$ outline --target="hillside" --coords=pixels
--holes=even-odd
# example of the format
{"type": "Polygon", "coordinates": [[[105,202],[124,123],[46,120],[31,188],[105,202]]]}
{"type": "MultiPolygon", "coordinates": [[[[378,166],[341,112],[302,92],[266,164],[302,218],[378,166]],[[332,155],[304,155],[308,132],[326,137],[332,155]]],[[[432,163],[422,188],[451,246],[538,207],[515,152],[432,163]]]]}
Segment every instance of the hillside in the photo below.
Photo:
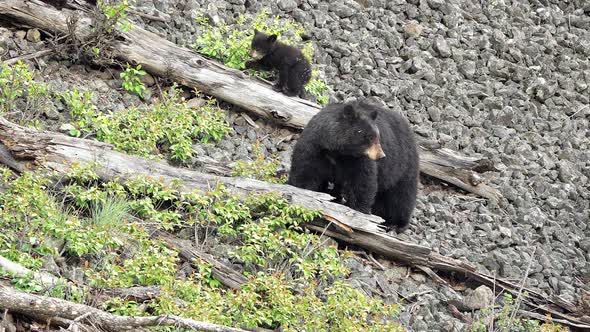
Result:
{"type": "MultiPolygon", "coordinates": [[[[98,319],[103,311],[119,316],[160,317],[161,330],[193,330],[360,331],[541,331],[580,330],[590,327],[590,6],[584,1],[522,1],[356,0],[204,1],[146,0],[101,2],[98,10],[91,1],[31,1],[31,8],[59,9],[61,15],[80,19],[69,27],[36,27],[6,1],[0,7],[0,111],[4,120],[0,125],[0,160],[4,165],[0,181],[0,310],[0,331],[123,329],[110,318],[98,319]],[[411,255],[372,253],[371,241],[381,234],[372,217],[333,207],[323,195],[289,190],[284,184],[294,145],[306,118],[297,111],[313,112],[327,102],[340,102],[368,96],[407,116],[422,146],[471,160],[486,161],[486,167],[474,172],[477,181],[466,187],[422,169],[418,202],[410,228],[383,235],[411,255]],[[254,28],[279,34],[281,39],[303,49],[315,72],[304,102],[272,91],[266,82],[275,78],[272,74],[244,69],[254,28]],[[208,60],[204,63],[170,53],[159,68],[149,61],[151,54],[121,52],[135,44],[121,36],[139,36],[142,28],[208,60]],[[67,316],[13,308],[13,289],[101,309],[100,313],[67,316]],[[232,77],[226,87],[210,83],[217,77],[183,80],[203,68],[232,77]],[[219,326],[197,326],[180,319],[162,320],[167,314],[219,326]],[[438,261],[418,263],[414,258],[433,257],[450,262],[448,268],[438,261]],[[485,186],[498,195],[497,201],[476,190],[485,186]],[[69,163],[86,159],[81,150],[100,163],[69,163]],[[229,90],[232,84],[250,89],[247,93],[229,90]],[[351,242],[366,232],[371,240],[351,242]],[[129,167],[136,177],[115,170],[129,167]],[[24,273],[13,264],[44,275],[24,273]]],[[[164,43],[154,43],[154,50],[165,49],[164,43]]]]}

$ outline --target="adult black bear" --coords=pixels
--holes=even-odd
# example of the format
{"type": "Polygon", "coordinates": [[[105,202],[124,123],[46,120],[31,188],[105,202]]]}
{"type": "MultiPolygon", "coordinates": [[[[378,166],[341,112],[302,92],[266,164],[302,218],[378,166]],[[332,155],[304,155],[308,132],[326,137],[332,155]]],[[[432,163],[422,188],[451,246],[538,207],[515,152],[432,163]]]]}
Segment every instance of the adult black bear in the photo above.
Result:
{"type": "Polygon", "coordinates": [[[413,134],[408,122],[400,113],[385,109],[368,100],[364,99],[356,102],[329,105],[313,117],[303,131],[293,151],[291,168],[288,183],[295,186],[315,191],[327,192],[344,201],[347,206],[364,213],[372,213],[385,219],[385,225],[389,227],[395,226],[402,229],[409,224],[416,200],[419,169],[419,162],[417,149],[413,134]],[[331,190],[330,183],[334,186],[331,190]]]}
{"type": "Polygon", "coordinates": [[[277,69],[279,72],[279,77],[278,81],[273,88],[276,91],[283,91],[286,95],[293,96],[302,96],[304,87],[310,80],[312,72],[310,63],[299,49],[282,43],[277,41],[277,35],[267,35],[256,30],[251,47],[250,56],[256,60],[246,62],[246,68],[269,70],[277,69]]]}

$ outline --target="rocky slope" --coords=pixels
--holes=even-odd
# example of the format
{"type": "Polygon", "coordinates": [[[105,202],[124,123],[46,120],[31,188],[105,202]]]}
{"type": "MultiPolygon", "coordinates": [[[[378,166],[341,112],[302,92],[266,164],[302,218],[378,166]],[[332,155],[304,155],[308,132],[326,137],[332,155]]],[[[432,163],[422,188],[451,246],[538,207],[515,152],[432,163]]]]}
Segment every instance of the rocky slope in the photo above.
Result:
{"type": "MultiPolygon", "coordinates": [[[[278,1],[238,0],[222,1],[136,0],[137,11],[169,18],[168,22],[143,22],[135,16],[134,21],[180,44],[190,44],[200,30],[194,19],[203,11],[219,22],[231,23],[233,18],[244,13],[256,14],[262,7],[281,17],[293,18],[304,26],[316,48],[316,66],[322,69],[334,90],[333,100],[339,101],[361,96],[377,96],[390,107],[406,114],[417,134],[436,141],[441,145],[471,156],[484,156],[493,160],[500,171],[489,175],[490,181],[507,199],[496,205],[424,177],[412,227],[398,238],[433,247],[441,253],[473,263],[483,270],[504,278],[521,280],[530,264],[525,285],[549,295],[556,295],[577,304],[581,289],[590,290],[590,43],[590,4],[584,1],[527,0],[523,1],[361,0],[354,1],[282,0],[278,1]]],[[[465,330],[464,322],[452,317],[447,309],[447,301],[460,296],[448,287],[435,284],[423,275],[384,261],[385,271],[351,258],[352,282],[369,293],[396,301],[403,297],[410,301],[401,317],[403,324],[416,331],[465,330]]],[[[287,169],[294,141],[292,131],[257,120],[258,129],[252,128],[241,115],[228,114],[236,133],[214,146],[194,146],[201,152],[224,162],[250,157],[254,141],[260,140],[266,153],[278,153],[287,169]]],[[[75,66],[81,83],[102,92],[106,104],[114,108],[139,102],[108,87],[117,85],[117,79],[75,66]]],[[[15,54],[43,47],[42,43],[3,29],[0,46],[15,54]]],[[[56,74],[57,83],[81,84],[56,74]]],[[[42,63],[44,70],[56,69],[57,63],[42,63]]],[[[63,114],[54,114],[58,123],[63,114]]]]}

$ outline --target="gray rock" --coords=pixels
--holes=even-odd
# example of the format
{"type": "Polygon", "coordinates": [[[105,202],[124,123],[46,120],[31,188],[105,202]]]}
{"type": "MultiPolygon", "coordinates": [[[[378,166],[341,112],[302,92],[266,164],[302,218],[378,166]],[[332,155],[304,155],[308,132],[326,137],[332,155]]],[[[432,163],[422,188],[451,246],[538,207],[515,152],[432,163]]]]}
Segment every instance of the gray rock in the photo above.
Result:
{"type": "Polygon", "coordinates": [[[148,87],[150,87],[154,85],[155,84],[155,80],[153,76],[151,74],[147,73],[145,75],[141,75],[140,78],[141,82],[145,84],[148,87]]]}
{"type": "Polygon", "coordinates": [[[352,68],[352,62],[351,58],[347,57],[341,59],[339,68],[341,73],[346,74],[351,72],[352,68]]]}
{"type": "Polygon", "coordinates": [[[563,160],[558,163],[558,167],[559,177],[560,181],[567,183],[576,183],[582,176],[582,174],[577,171],[573,163],[566,160],[563,160]]]}
{"type": "Polygon", "coordinates": [[[63,133],[69,133],[70,131],[75,129],[75,128],[72,124],[68,123],[64,123],[59,127],[59,131],[63,133]]]}
{"type": "Polygon", "coordinates": [[[387,86],[383,84],[379,83],[376,83],[371,86],[371,93],[377,96],[382,96],[386,95],[389,91],[387,86]]]}
{"type": "Polygon", "coordinates": [[[247,131],[247,135],[248,139],[252,140],[256,140],[258,136],[256,132],[257,131],[252,128],[249,128],[247,131]]]}
{"type": "Polygon", "coordinates": [[[330,11],[334,12],[338,17],[343,18],[347,18],[353,15],[355,11],[351,7],[340,2],[336,2],[330,5],[330,11]]]}
{"type": "Polygon", "coordinates": [[[451,50],[446,40],[441,36],[437,36],[434,41],[433,46],[434,50],[439,53],[442,57],[450,57],[451,55],[451,50]]]}
{"type": "Polygon", "coordinates": [[[41,39],[41,35],[38,29],[32,28],[34,29],[29,29],[26,33],[26,38],[29,42],[36,43],[40,41],[41,39]]]}
{"type": "Polygon", "coordinates": [[[49,119],[53,120],[57,120],[60,118],[60,114],[57,109],[53,104],[49,104],[52,106],[47,106],[44,111],[45,116],[49,119]]]}
{"type": "MultiPolygon", "coordinates": [[[[315,22],[315,26],[319,28],[323,28],[330,17],[325,13],[321,11],[317,10],[313,10],[311,14],[312,14],[313,17],[315,22]]],[[[329,34],[328,30],[325,34],[329,34]]],[[[326,30],[318,30],[320,31],[324,31],[326,30]]],[[[322,39],[326,39],[324,38],[319,38],[322,39]]]]}
{"type": "Polygon", "coordinates": [[[473,78],[476,72],[476,63],[472,61],[465,61],[464,63],[459,66],[459,72],[465,76],[465,78],[469,78],[467,79],[473,78]]]}
{"type": "Polygon", "coordinates": [[[284,11],[289,12],[293,11],[296,7],[297,9],[297,2],[294,0],[279,0],[278,3],[279,8],[284,11]]]}
{"type": "Polygon", "coordinates": [[[490,307],[494,301],[494,293],[488,286],[483,285],[478,287],[472,292],[463,298],[458,300],[451,300],[448,302],[454,305],[460,310],[463,311],[469,311],[478,310],[490,307]]]}
{"type": "Polygon", "coordinates": [[[14,34],[17,39],[21,40],[25,39],[25,38],[27,34],[27,32],[22,30],[19,30],[14,33],[14,34]]]}
{"type": "Polygon", "coordinates": [[[410,21],[404,25],[404,32],[407,37],[416,38],[420,36],[422,34],[423,28],[417,21],[410,21]]]}
{"type": "Polygon", "coordinates": [[[501,235],[508,238],[512,237],[512,231],[508,228],[501,226],[499,226],[499,230],[501,235]]]}
{"type": "MultiPolygon", "coordinates": [[[[574,277],[590,258],[590,245],[583,235],[588,231],[590,158],[588,104],[590,46],[587,42],[587,10],[518,2],[513,5],[465,2],[460,12],[443,0],[382,0],[321,2],[317,0],[270,1],[250,0],[211,1],[191,0],[176,3],[166,0],[137,0],[142,12],[170,15],[170,24],[150,24],[147,28],[175,42],[189,44],[203,29],[193,22],[199,12],[207,12],[214,24],[231,23],[237,15],[258,13],[263,7],[279,17],[291,17],[303,24],[315,50],[314,69],[319,69],[333,89],[330,101],[340,101],[361,96],[378,95],[393,109],[403,112],[419,135],[436,141],[438,146],[455,149],[461,155],[491,159],[499,171],[486,173],[489,184],[501,191],[508,201],[500,203],[498,207],[435,181],[424,182],[411,227],[398,238],[428,246],[440,253],[464,259],[486,272],[520,279],[526,268],[527,257],[520,254],[528,243],[536,243],[540,252],[527,285],[548,296],[554,293],[577,299],[583,283],[574,277]]],[[[239,118],[227,116],[235,130],[225,142],[196,149],[196,153],[232,161],[252,158],[252,144],[260,139],[265,154],[278,153],[283,171],[289,169],[292,150],[297,139],[279,141],[285,134],[277,134],[275,125],[255,129],[239,118]]],[[[462,330],[443,304],[438,304],[447,297],[434,288],[424,298],[426,309],[399,315],[404,325],[415,330],[441,331],[462,330]]],[[[407,269],[388,266],[376,288],[387,282],[393,291],[405,295],[419,292],[416,279],[427,284],[431,281],[406,275],[407,269]]],[[[18,38],[0,28],[0,48],[4,48],[3,58],[34,51],[45,44],[34,45],[26,40],[26,31],[18,38]]],[[[106,100],[124,100],[120,103],[107,102],[105,110],[118,110],[140,102],[138,98],[114,97],[111,87],[90,81],[87,86],[106,100]]],[[[355,275],[355,285],[375,296],[381,296],[363,285],[379,279],[360,262],[355,275]]],[[[89,75],[89,71],[77,71],[75,75],[89,75]]],[[[52,68],[62,68],[67,63],[61,62],[52,68]]],[[[53,66],[51,60],[44,73],[53,66]]]]}

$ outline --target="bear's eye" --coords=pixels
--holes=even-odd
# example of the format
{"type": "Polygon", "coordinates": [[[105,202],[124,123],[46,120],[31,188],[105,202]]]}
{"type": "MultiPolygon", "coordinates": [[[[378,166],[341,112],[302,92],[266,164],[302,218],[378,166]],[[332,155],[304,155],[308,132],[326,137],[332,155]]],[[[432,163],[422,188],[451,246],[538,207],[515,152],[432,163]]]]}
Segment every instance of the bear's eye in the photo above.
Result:
{"type": "Polygon", "coordinates": [[[363,131],[362,130],[358,130],[357,133],[361,134],[363,131]]]}

